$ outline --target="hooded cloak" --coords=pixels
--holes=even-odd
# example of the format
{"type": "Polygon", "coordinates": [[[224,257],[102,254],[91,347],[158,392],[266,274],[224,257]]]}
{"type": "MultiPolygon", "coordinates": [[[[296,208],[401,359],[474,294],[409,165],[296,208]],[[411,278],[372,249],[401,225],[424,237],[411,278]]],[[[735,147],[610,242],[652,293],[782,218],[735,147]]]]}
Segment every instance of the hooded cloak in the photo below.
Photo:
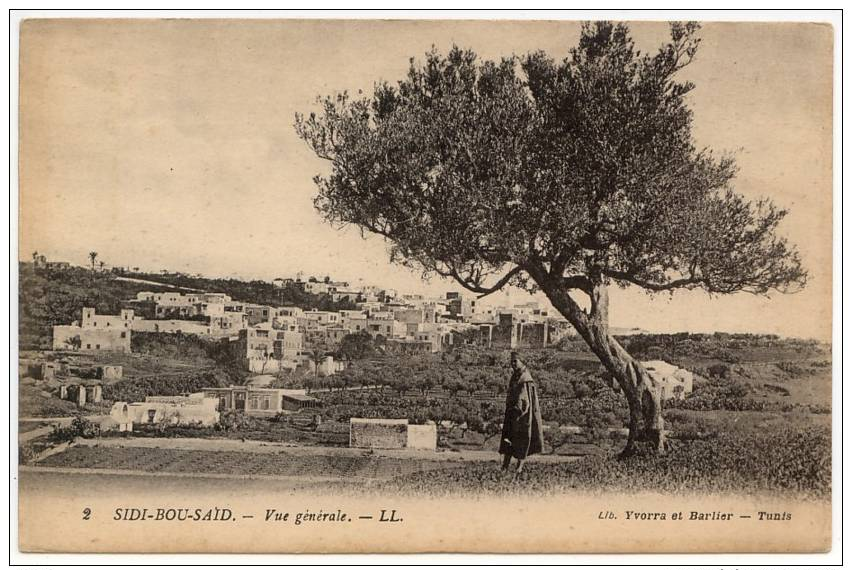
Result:
{"type": "Polygon", "coordinates": [[[507,392],[506,406],[499,453],[505,455],[510,455],[519,459],[524,459],[530,455],[542,452],[544,438],[540,407],[537,387],[525,365],[521,364],[519,368],[513,372],[507,392]]]}

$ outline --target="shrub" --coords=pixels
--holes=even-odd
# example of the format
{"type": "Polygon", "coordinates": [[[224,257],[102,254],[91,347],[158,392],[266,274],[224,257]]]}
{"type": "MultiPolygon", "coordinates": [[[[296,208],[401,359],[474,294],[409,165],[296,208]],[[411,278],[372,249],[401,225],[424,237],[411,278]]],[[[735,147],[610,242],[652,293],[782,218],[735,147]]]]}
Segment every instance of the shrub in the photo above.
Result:
{"type": "Polygon", "coordinates": [[[681,410],[673,409],[675,410],[667,410],[664,417],[671,433],[669,437],[680,440],[692,440],[713,439],[718,437],[720,432],[717,426],[705,418],[697,416],[681,410]]]}
{"type": "Polygon", "coordinates": [[[51,441],[55,443],[67,442],[72,441],[78,437],[89,438],[97,437],[100,433],[100,426],[92,422],[80,414],[78,414],[68,427],[54,426],[52,433],[48,436],[51,441]]]}
{"type": "Polygon", "coordinates": [[[713,376],[705,383],[697,384],[693,392],[683,400],[670,400],[666,402],[666,407],[690,410],[717,410],[740,411],[763,411],[773,406],[765,401],[756,400],[750,397],[753,391],[752,386],[739,381],[713,376]]]}
{"type": "Polygon", "coordinates": [[[730,378],[730,366],[723,364],[713,364],[707,368],[708,376],[715,378],[728,379],[730,378]]]}
{"type": "Polygon", "coordinates": [[[26,464],[31,462],[37,457],[38,453],[37,449],[33,445],[29,444],[19,444],[18,458],[19,464],[26,464]]]}
{"type": "Polygon", "coordinates": [[[242,431],[252,429],[263,429],[265,424],[270,422],[246,415],[242,410],[232,410],[225,413],[220,414],[219,422],[215,426],[217,430],[226,431],[242,431]]]}
{"type": "Polygon", "coordinates": [[[783,372],[789,376],[794,377],[800,376],[807,373],[807,369],[798,363],[786,361],[776,363],[776,367],[783,372]]]}

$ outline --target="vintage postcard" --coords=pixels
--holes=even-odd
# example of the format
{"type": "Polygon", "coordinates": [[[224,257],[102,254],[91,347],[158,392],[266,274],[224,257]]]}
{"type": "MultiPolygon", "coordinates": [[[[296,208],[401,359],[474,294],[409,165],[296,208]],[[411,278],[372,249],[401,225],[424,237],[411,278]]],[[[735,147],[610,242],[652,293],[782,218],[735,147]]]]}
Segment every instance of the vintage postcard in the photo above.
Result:
{"type": "Polygon", "coordinates": [[[18,548],[25,553],[819,553],[832,548],[832,268],[834,27],[829,23],[664,21],[99,18],[27,18],[20,22],[19,55],[17,417],[18,548]]]}

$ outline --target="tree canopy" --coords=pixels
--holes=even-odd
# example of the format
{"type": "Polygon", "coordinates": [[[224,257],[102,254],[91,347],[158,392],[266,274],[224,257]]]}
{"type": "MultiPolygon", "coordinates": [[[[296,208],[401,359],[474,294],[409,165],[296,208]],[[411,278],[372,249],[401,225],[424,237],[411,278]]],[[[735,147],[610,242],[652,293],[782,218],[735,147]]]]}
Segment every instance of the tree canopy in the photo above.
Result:
{"type": "Polygon", "coordinates": [[[712,293],[787,291],[803,285],[807,279],[796,249],[775,232],[786,212],[765,199],[749,202],[731,187],[737,169],[733,157],[698,147],[692,135],[693,116],[686,96],[695,86],[675,77],[695,57],[699,42],[696,23],[672,23],[670,40],[655,53],[639,53],[625,24],[597,22],[583,25],[579,43],[561,62],[541,52],[483,62],[471,51],[453,47],[445,57],[433,48],[422,63],[412,59],[407,76],[395,85],[378,82],[371,97],[340,94],[321,99],[321,111],[296,118],[297,132],[319,156],[331,162],[330,174],[315,177],[319,192],[314,204],[329,222],[353,225],[388,238],[394,260],[454,279],[473,292],[486,295],[510,283],[534,290],[547,278],[551,286],[588,291],[597,284],[635,285],[652,292],[698,287],[712,293]]]}
{"type": "Polygon", "coordinates": [[[653,54],[637,51],[626,24],[584,23],[577,46],[560,62],[542,52],[481,62],[472,51],[453,47],[445,57],[433,49],[422,64],[412,60],[407,76],[396,84],[378,83],[371,97],[350,98],[346,92],[321,100],[321,112],[296,117],[296,131],[320,157],[330,162],[330,173],[314,178],[319,190],[314,206],[332,223],[350,224],[385,237],[391,243],[391,259],[454,279],[469,290],[485,296],[510,284],[532,291],[542,290],[556,309],[567,318],[622,389],[630,409],[630,433],[624,453],[629,455],[649,443],[658,454],[665,448],[661,385],[610,334],[608,287],[634,285],[651,292],[701,288],[709,293],[788,291],[804,285],[807,276],[795,247],[776,231],[786,212],[767,199],[748,201],[731,186],[736,172],[735,159],[698,146],[692,134],[693,116],[687,97],[694,85],[675,76],[696,57],[699,42],[696,23],[671,23],[671,38],[653,54]],[[589,309],[582,308],[574,296],[576,290],[588,295],[589,309]]]}

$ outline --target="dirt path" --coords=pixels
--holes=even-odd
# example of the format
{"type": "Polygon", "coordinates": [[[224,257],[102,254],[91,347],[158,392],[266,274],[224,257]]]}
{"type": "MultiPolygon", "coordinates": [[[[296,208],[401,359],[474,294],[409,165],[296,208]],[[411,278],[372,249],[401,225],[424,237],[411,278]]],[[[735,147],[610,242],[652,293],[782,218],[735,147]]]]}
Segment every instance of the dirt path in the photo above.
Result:
{"type": "MultiPolygon", "coordinates": [[[[241,452],[283,454],[298,456],[365,457],[455,462],[462,461],[486,462],[499,460],[498,454],[491,451],[469,450],[452,451],[446,450],[393,449],[375,450],[352,448],[297,445],[282,443],[247,440],[196,438],[128,438],[77,439],[77,446],[96,447],[161,449],[203,451],[237,451],[241,452]]],[[[569,462],[576,460],[575,456],[537,455],[530,458],[530,462],[557,463],[569,462]]]]}
{"type": "MultiPolygon", "coordinates": [[[[120,469],[84,468],[39,466],[25,465],[18,468],[19,473],[76,475],[85,476],[109,476],[150,477],[188,479],[209,479],[242,480],[253,479],[260,480],[277,481],[302,485],[311,485],[321,483],[339,482],[341,477],[331,477],[311,475],[272,475],[256,474],[248,475],[221,473],[153,472],[151,471],[120,469]]],[[[367,482],[373,479],[352,476],[347,479],[362,479],[367,482]]]]}
{"type": "Polygon", "coordinates": [[[159,287],[163,287],[173,289],[196,292],[203,292],[203,290],[179,286],[174,285],[155,281],[128,277],[118,276],[114,279],[121,281],[152,285],[159,287]]]}
{"type": "MultiPolygon", "coordinates": [[[[32,422],[45,423],[50,424],[45,426],[36,428],[26,431],[19,431],[18,438],[19,442],[23,443],[49,434],[53,431],[54,425],[58,425],[62,427],[68,427],[75,417],[69,416],[66,417],[34,418],[21,418],[18,422],[32,422]]],[[[96,415],[90,415],[85,418],[93,422],[99,422],[106,416],[96,415]]]]}
{"type": "MultiPolygon", "coordinates": [[[[21,466],[17,475],[20,496],[58,496],[68,498],[70,489],[97,489],[98,496],[124,497],[146,497],[158,501],[175,499],[208,501],[215,497],[230,500],[239,497],[255,500],[259,497],[267,498],[274,494],[287,496],[297,491],[327,493],[326,489],[334,488],[336,494],[342,479],[335,477],[329,478],[304,476],[260,475],[241,475],[210,473],[173,473],[118,469],[103,469],[21,466]]],[[[360,489],[370,484],[369,480],[348,478],[347,482],[360,489]]]]}
{"type": "MultiPolygon", "coordinates": [[[[17,420],[23,422],[61,423],[62,424],[71,422],[76,416],[68,415],[70,416],[41,417],[21,417],[17,420]]],[[[103,417],[104,416],[94,414],[85,416],[86,418],[94,421],[103,417]]]]}

